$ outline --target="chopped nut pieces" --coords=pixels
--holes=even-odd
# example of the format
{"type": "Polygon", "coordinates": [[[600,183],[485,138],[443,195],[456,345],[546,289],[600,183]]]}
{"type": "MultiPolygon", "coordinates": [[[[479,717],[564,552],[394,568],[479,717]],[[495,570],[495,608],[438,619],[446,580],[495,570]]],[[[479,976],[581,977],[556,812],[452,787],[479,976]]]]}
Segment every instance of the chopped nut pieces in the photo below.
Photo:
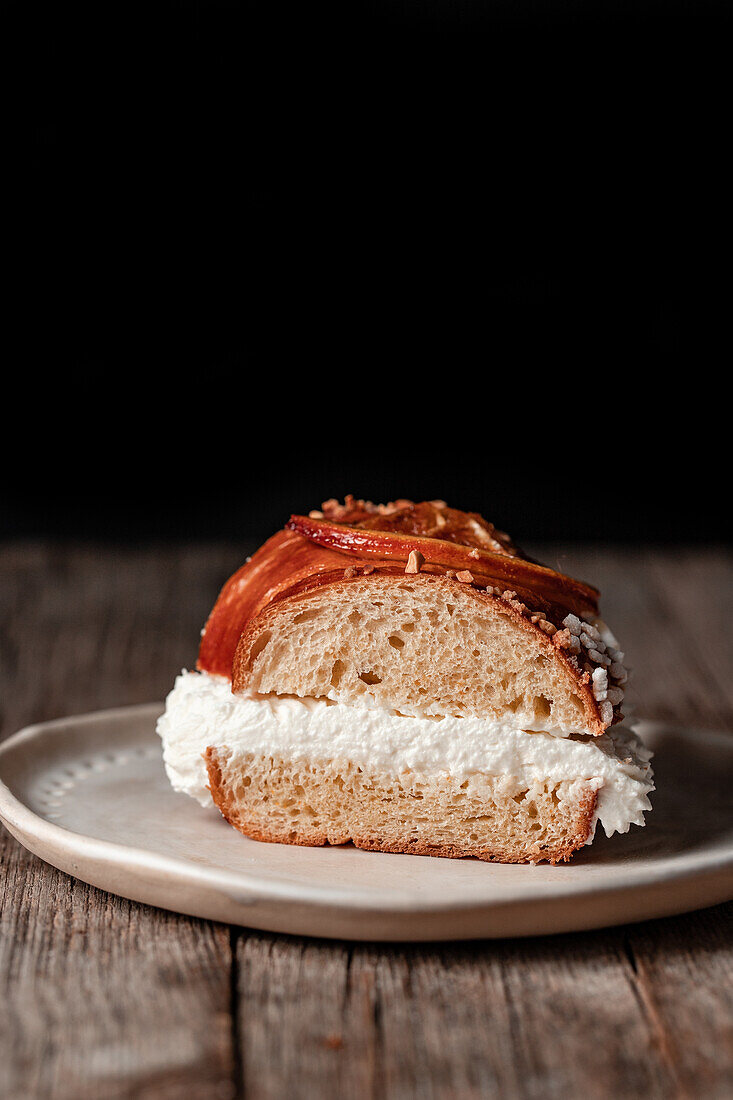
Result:
{"type": "Polygon", "coordinates": [[[410,552],[405,569],[405,573],[412,574],[418,573],[425,560],[423,555],[418,551],[414,550],[410,552]]]}
{"type": "Polygon", "coordinates": [[[324,519],[324,512],[317,510],[311,510],[309,513],[309,517],[315,519],[324,519]]]}
{"type": "MultiPolygon", "coordinates": [[[[581,654],[581,646],[579,638],[571,632],[571,628],[566,625],[565,629],[557,631],[553,639],[554,644],[558,647],[566,650],[575,656],[581,654]]],[[[565,622],[567,625],[567,617],[565,622]]]]}
{"type": "Polygon", "coordinates": [[[473,583],[474,579],[473,575],[469,570],[463,570],[456,573],[456,579],[463,583],[473,583]]]}
{"type": "Polygon", "coordinates": [[[475,548],[470,551],[468,556],[474,559],[478,559],[480,558],[480,554],[478,549],[475,548]]]}

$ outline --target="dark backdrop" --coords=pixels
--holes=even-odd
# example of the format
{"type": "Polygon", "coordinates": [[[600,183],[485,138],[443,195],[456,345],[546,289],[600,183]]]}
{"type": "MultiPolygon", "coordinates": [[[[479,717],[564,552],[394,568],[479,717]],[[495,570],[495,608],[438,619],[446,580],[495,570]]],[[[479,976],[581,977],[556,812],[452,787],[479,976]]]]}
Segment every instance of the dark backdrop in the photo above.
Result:
{"type": "Polygon", "coordinates": [[[441,497],[480,510],[521,539],[711,540],[729,537],[726,375],[730,352],[729,197],[726,193],[728,7],[713,3],[426,0],[291,5],[270,3],[8,7],[7,51],[17,67],[6,152],[8,169],[2,534],[127,539],[263,535],[330,495],[441,497]]]}
{"type": "MultiPolygon", "coordinates": [[[[349,493],[375,500],[443,498],[455,506],[481,512],[521,542],[581,539],[654,543],[717,541],[731,537],[726,469],[712,453],[709,441],[666,419],[660,407],[639,409],[633,389],[622,388],[617,405],[606,410],[591,389],[573,404],[564,393],[550,405],[519,376],[510,386],[512,397],[496,400],[491,391],[462,380],[455,366],[456,382],[440,381],[425,395],[420,386],[395,388],[372,378],[356,391],[342,390],[337,379],[335,400],[307,387],[284,404],[279,390],[287,384],[275,370],[269,391],[249,389],[252,373],[208,371],[204,381],[166,375],[166,400],[153,404],[142,383],[134,401],[115,407],[84,402],[84,412],[60,426],[47,422],[29,441],[44,465],[14,465],[13,485],[5,489],[3,512],[5,535],[98,538],[135,542],[152,538],[261,538],[279,528],[291,513],[316,509],[324,498],[349,493]]],[[[563,388],[562,374],[551,382],[563,388]]]]}

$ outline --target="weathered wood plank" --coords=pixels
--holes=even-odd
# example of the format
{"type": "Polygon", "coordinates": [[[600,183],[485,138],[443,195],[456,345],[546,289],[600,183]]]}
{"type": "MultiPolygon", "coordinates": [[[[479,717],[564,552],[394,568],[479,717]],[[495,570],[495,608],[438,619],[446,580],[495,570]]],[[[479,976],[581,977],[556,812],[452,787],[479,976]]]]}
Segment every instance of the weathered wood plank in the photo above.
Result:
{"type": "Polygon", "coordinates": [[[680,666],[670,693],[684,717],[680,720],[733,730],[733,555],[720,549],[663,555],[647,555],[647,569],[657,605],[666,610],[671,623],[680,624],[681,636],[678,653],[680,666]]]}
{"type": "MultiPolygon", "coordinates": [[[[469,945],[402,947],[332,944],[243,932],[238,947],[243,1091],[253,1097],[369,1096],[484,1097],[592,1096],[613,1099],[622,1096],[724,1095],[731,1082],[729,1057],[714,1054],[721,1035],[730,1025],[729,990],[720,998],[705,967],[709,1011],[704,1019],[717,1038],[707,1042],[704,1058],[694,1040],[694,1017],[686,1015],[687,1028],[670,1029],[665,1013],[684,1012],[684,987],[694,980],[695,946],[688,948],[690,971],[679,988],[680,973],[665,953],[656,966],[673,968],[663,983],[671,996],[656,1007],[654,985],[630,945],[628,930],[469,945]]],[[[683,920],[709,922],[715,929],[729,920],[730,906],[683,920]]],[[[705,953],[719,949],[729,956],[724,981],[730,971],[730,950],[720,932],[706,938],[705,953]]],[[[675,920],[640,926],[664,937],[675,920]]]]}
{"type": "Polygon", "coordinates": [[[255,933],[241,933],[238,944],[239,998],[238,1029],[240,1040],[243,1095],[273,1099],[285,1096],[306,1096],[366,1097],[374,1094],[374,1047],[369,1041],[373,1027],[373,974],[367,973],[352,981],[350,946],[255,933]]]}
{"type": "Polygon", "coordinates": [[[165,698],[174,675],[183,665],[192,666],[196,657],[199,633],[221,584],[247,553],[247,548],[158,547],[139,550],[93,547],[47,547],[31,544],[3,548],[0,599],[3,691],[0,700],[0,724],[3,737],[22,724],[87,710],[165,698]]]}
{"type": "Polygon", "coordinates": [[[626,929],[626,936],[635,987],[654,1034],[658,1059],[673,1065],[680,1095],[728,1100],[733,1093],[733,903],[672,919],[648,922],[626,929]]]}
{"type": "MultiPolygon", "coordinates": [[[[166,913],[105,894],[52,869],[27,853],[2,829],[0,853],[3,886],[0,913],[0,986],[4,992],[0,1032],[0,1096],[21,1100],[38,1096],[78,1100],[106,1097],[226,1097],[233,1094],[234,1040],[231,1019],[232,955],[228,928],[166,913]]],[[[26,723],[69,713],[163,697],[177,667],[193,659],[198,631],[212,593],[228,571],[227,552],[151,550],[144,553],[88,547],[68,549],[31,546],[6,547],[0,556],[1,677],[0,700],[3,736],[26,723]]]]}
{"type": "Polygon", "coordinates": [[[184,1095],[202,1099],[233,1096],[234,1051],[231,1026],[230,941],[228,928],[154,910],[91,888],[21,854],[18,845],[3,857],[3,889],[0,901],[0,982],[3,992],[2,1056],[0,1060],[0,1095],[7,1098],[49,1097],[77,1100],[153,1097],[174,1099],[184,1095]]]}
{"type": "MultiPolygon", "coordinates": [[[[591,575],[600,575],[604,609],[627,649],[634,670],[633,695],[639,715],[710,728],[733,729],[733,636],[730,625],[733,608],[733,555],[725,549],[681,550],[660,553],[642,552],[632,556],[604,554],[591,575]]],[[[733,1095],[733,936],[733,904],[678,918],[647,923],[624,930],[631,980],[654,1037],[654,1060],[669,1067],[676,1090],[682,1095],[720,1097],[733,1095]]]]}

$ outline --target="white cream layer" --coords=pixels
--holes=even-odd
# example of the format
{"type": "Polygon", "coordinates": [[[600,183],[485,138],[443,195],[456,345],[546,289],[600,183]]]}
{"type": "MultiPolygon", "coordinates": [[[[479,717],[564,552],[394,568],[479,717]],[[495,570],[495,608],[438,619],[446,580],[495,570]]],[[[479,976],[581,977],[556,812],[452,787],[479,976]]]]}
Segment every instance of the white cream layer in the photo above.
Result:
{"type": "Polygon", "coordinates": [[[607,835],[628,831],[630,824],[644,825],[643,812],[652,808],[647,795],[654,789],[649,751],[631,731],[620,726],[600,737],[557,737],[545,732],[528,732],[505,722],[469,717],[420,718],[400,715],[381,708],[347,706],[323,699],[235,695],[226,679],[185,670],[177,679],[156,729],[163,741],[166,770],[173,787],[209,806],[212,802],[202,753],[210,746],[310,761],[341,761],[397,773],[445,774],[462,778],[476,772],[509,778],[522,787],[551,780],[595,780],[599,792],[596,813],[607,835]]]}

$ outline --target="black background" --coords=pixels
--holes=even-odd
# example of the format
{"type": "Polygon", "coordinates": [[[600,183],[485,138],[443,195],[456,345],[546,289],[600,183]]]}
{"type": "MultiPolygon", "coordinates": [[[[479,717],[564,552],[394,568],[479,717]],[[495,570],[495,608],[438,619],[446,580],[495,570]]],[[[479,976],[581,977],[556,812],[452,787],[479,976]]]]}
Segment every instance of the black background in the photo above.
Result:
{"type": "Polygon", "coordinates": [[[125,539],[265,536],[294,511],[349,492],[375,499],[439,497],[482,512],[522,540],[587,538],[649,542],[729,538],[727,472],[730,275],[727,90],[729,19],[724,5],[417,0],[365,4],[164,5],[54,8],[10,5],[6,28],[12,68],[7,167],[3,535],[125,539]]]}

